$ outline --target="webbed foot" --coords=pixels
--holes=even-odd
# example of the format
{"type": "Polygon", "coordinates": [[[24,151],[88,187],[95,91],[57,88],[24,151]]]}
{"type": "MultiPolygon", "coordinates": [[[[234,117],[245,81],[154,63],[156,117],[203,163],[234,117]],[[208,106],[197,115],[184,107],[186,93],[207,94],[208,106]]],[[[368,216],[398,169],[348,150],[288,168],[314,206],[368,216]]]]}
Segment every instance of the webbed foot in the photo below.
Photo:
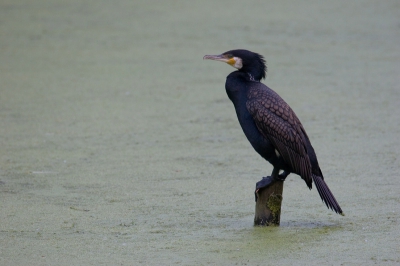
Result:
{"type": "Polygon", "coordinates": [[[268,177],[263,177],[260,181],[256,183],[256,188],[254,194],[255,192],[255,201],[257,202],[258,197],[257,196],[258,191],[269,186],[270,185],[274,182],[277,181],[271,176],[266,176],[268,177]]]}

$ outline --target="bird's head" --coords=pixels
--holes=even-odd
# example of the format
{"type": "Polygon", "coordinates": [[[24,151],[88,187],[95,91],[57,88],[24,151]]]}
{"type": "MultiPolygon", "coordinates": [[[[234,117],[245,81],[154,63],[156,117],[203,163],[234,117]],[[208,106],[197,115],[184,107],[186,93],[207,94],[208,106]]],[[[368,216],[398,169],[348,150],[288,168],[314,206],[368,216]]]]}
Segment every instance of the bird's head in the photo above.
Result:
{"type": "Polygon", "coordinates": [[[247,50],[240,49],[236,50],[231,50],[223,53],[219,55],[205,55],[202,59],[209,59],[224,62],[232,66],[242,72],[248,73],[253,80],[259,81],[264,78],[265,78],[267,69],[266,64],[264,57],[259,54],[247,50]]]}

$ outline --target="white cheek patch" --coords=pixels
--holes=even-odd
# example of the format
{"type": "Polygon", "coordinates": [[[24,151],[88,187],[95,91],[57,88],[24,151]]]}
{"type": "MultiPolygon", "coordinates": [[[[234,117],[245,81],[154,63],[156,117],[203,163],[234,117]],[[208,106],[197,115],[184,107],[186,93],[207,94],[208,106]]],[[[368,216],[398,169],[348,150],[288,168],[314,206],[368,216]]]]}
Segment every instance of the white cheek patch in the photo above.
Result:
{"type": "Polygon", "coordinates": [[[232,66],[238,69],[241,69],[243,65],[242,64],[242,59],[238,57],[234,57],[233,59],[235,60],[235,64],[232,66]]]}

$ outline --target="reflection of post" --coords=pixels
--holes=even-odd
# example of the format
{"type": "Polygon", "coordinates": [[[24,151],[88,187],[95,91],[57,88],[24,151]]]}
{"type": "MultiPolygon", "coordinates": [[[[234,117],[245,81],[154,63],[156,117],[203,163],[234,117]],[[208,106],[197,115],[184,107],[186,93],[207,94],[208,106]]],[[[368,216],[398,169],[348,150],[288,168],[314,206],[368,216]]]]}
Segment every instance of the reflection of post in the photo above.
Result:
{"type": "Polygon", "coordinates": [[[267,187],[257,192],[258,199],[257,200],[255,210],[254,224],[264,226],[274,225],[279,226],[280,222],[281,206],[282,202],[283,186],[283,181],[276,181],[267,187]]]}

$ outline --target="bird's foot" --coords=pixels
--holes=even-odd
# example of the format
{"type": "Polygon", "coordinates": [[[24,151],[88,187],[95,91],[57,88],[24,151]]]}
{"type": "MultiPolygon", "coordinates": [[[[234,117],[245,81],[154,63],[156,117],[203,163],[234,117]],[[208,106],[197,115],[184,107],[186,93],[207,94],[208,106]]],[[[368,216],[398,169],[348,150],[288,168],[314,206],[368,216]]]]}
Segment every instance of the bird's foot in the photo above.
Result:
{"type": "Polygon", "coordinates": [[[260,189],[264,188],[268,186],[277,180],[271,176],[266,176],[268,177],[263,177],[260,181],[256,183],[256,191],[260,189]]]}
{"type": "Polygon", "coordinates": [[[268,177],[263,177],[260,181],[256,183],[256,188],[254,194],[255,192],[255,201],[257,202],[258,197],[257,195],[260,190],[267,187],[277,180],[271,176],[266,176],[268,177]]]}
{"type": "Polygon", "coordinates": [[[258,197],[257,196],[258,192],[262,189],[266,188],[267,187],[276,181],[285,181],[286,177],[290,174],[290,172],[284,171],[283,173],[276,176],[272,175],[272,176],[263,177],[260,181],[256,183],[255,196],[255,201],[257,202],[258,197]]]}

